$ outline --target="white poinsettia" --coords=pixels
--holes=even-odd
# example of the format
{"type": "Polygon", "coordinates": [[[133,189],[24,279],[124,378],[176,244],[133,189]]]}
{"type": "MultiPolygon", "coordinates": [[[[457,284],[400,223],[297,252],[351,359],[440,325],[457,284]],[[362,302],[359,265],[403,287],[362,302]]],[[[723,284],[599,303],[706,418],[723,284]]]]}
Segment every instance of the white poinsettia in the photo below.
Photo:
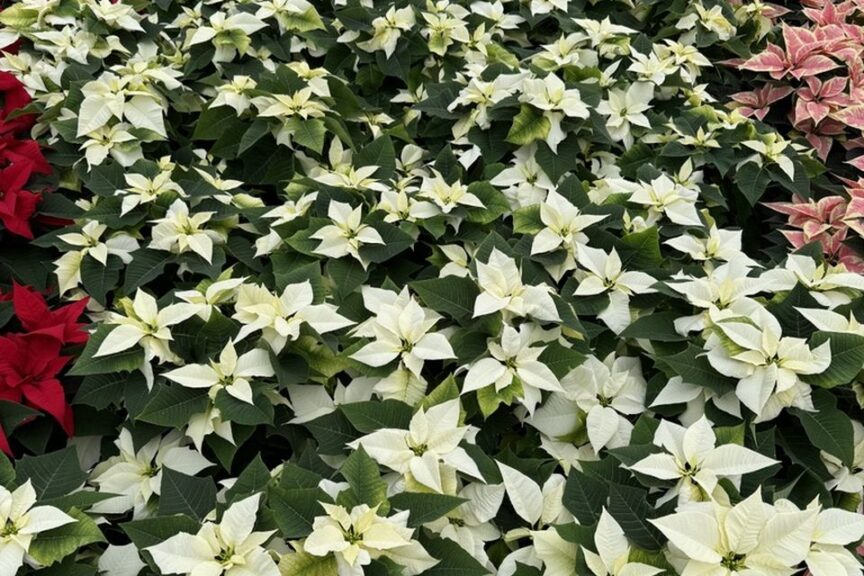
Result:
{"type": "Polygon", "coordinates": [[[78,521],[54,506],[35,506],[37,499],[36,492],[29,479],[12,491],[0,485],[0,573],[11,576],[17,574],[24,561],[34,538],[38,539],[40,533],[78,521]]]}
{"type": "Polygon", "coordinates": [[[505,494],[504,484],[487,485],[475,482],[465,485],[456,495],[465,501],[442,517],[423,525],[428,529],[436,533],[441,537],[454,541],[481,563],[488,568],[492,566],[485,549],[486,543],[494,541],[500,537],[500,532],[493,522],[497,516],[505,494]]]}
{"type": "Polygon", "coordinates": [[[813,308],[796,308],[797,311],[819,330],[833,332],[853,334],[864,336],[864,325],[862,325],[851,311],[845,316],[833,311],[813,308]]]}
{"type": "Polygon", "coordinates": [[[860,576],[864,568],[854,554],[846,548],[850,545],[860,543],[864,535],[864,515],[854,512],[837,508],[828,508],[820,511],[814,531],[811,537],[811,547],[805,562],[812,576],[860,576]]]}
{"type": "Polygon", "coordinates": [[[742,251],[742,232],[737,230],[720,229],[713,223],[701,236],[685,233],[665,241],[665,244],[697,261],[719,260],[726,262],[739,261],[750,268],[755,267],[756,263],[742,251]]]}
{"type": "Polygon", "coordinates": [[[545,346],[531,346],[537,340],[530,324],[522,324],[518,330],[510,326],[505,326],[502,331],[500,344],[490,340],[487,344],[490,357],[480,358],[469,367],[462,390],[463,394],[474,391],[493,385],[497,393],[516,383],[519,389],[516,395],[531,414],[542,397],[542,390],[562,392],[561,385],[554,373],[538,359],[546,348],[545,346]]]}
{"type": "Polygon", "coordinates": [[[687,428],[662,419],[654,435],[654,445],[664,448],[664,452],[652,454],[629,466],[629,470],[664,480],[677,480],[676,486],[658,501],[658,505],[677,497],[679,506],[693,500],[699,501],[711,498],[721,478],[740,480],[741,475],[751,473],[779,462],[737,444],[716,445],[717,440],[711,422],[704,416],[687,428]]]}
{"type": "Polygon", "coordinates": [[[821,458],[832,477],[825,484],[827,489],[852,494],[861,494],[864,490],[864,424],[856,420],[852,420],[854,450],[851,465],[846,464],[835,456],[824,451],[820,451],[821,458]]]}
{"type": "Polygon", "coordinates": [[[472,127],[476,126],[486,130],[490,125],[489,108],[515,93],[527,73],[518,74],[499,74],[492,80],[487,81],[475,76],[470,78],[466,86],[462,88],[457,96],[447,107],[448,111],[454,111],[458,108],[463,106],[471,109],[467,115],[456,122],[452,129],[454,138],[459,138],[466,135],[472,127]]]}
{"type": "Polygon", "coordinates": [[[205,522],[196,534],[181,532],[156,545],[146,548],[159,570],[165,574],[182,574],[192,576],[204,575],[211,576],[280,576],[280,571],[268,551],[262,547],[276,531],[258,532],[253,531],[259,507],[260,494],[256,494],[234,503],[225,510],[219,523],[205,522]]]}
{"type": "Polygon", "coordinates": [[[89,168],[101,165],[109,156],[124,167],[129,167],[139,160],[143,159],[143,153],[140,140],[128,131],[133,128],[127,123],[121,122],[110,126],[104,125],[85,134],[86,140],[79,148],[84,151],[84,158],[89,168]]]}
{"type": "Polygon", "coordinates": [[[834,266],[824,263],[818,265],[814,259],[808,256],[800,254],[789,254],[783,268],[775,268],[764,274],[776,283],[776,290],[790,290],[800,283],[809,289],[811,295],[819,304],[832,309],[838,306],[850,303],[855,296],[859,297],[864,289],[864,275],[847,271],[844,265],[840,264],[834,266]]]}
{"type": "Polygon", "coordinates": [[[635,271],[623,271],[620,257],[614,248],[609,252],[583,245],[577,253],[577,261],[584,270],[577,272],[580,282],[574,294],[578,296],[593,296],[603,294],[608,295],[609,305],[596,316],[615,332],[619,333],[633,322],[629,303],[631,295],[652,293],[656,290],[650,287],[657,281],[647,273],[635,271]]]}
{"type": "Polygon", "coordinates": [[[102,342],[93,357],[101,357],[121,352],[137,345],[144,349],[145,355],[141,370],[148,379],[148,386],[152,386],[153,376],[149,361],[156,357],[161,363],[167,361],[177,362],[179,358],[169,349],[172,338],[170,327],[185,321],[197,313],[200,309],[198,305],[183,303],[173,304],[160,309],[154,297],[138,288],[133,301],[126,298],[120,301],[124,314],[109,311],[106,321],[107,325],[117,325],[102,342]]]}
{"type": "Polygon", "coordinates": [[[111,0],[86,0],[85,4],[96,18],[113,28],[118,28],[126,30],[142,32],[144,31],[139,22],[141,18],[132,5],[121,2],[111,2],[111,0]]]}
{"type": "Polygon", "coordinates": [[[509,166],[497,174],[490,180],[490,184],[497,187],[503,187],[503,193],[514,210],[520,208],[540,203],[555,190],[555,185],[536,160],[537,144],[533,143],[515,150],[509,166]]]}
{"type": "Polygon", "coordinates": [[[378,463],[404,475],[408,486],[417,485],[423,490],[432,490],[439,493],[453,494],[457,486],[457,471],[477,479],[483,479],[475,463],[459,445],[464,439],[472,439],[475,432],[469,427],[459,425],[461,405],[457,398],[425,409],[421,407],[412,418],[408,430],[383,428],[351,442],[349,446],[355,449],[361,446],[378,463]]]}
{"type": "Polygon", "coordinates": [[[670,560],[680,574],[707,574],[719,576],[743,576],[754,575],[791,576],[799,571],[798,567],[809,553],[811,535],[818,521],[817,509],[800,510],[790,503],[773,506],[763,502],[760,488],[753,494],[731,508],[715,502],[691,503],[678,509],[674,514],[650,520],[669,540],[670,560]]]}
{"type": "Polygon", "coordinates": [[[192,251],[211,264],[214,244],[222,242],[223,238],[218,232],[203,227],[213,216],[214,212],[198,212],[190,214],[189,206],[181,199],[177,199],[172,204],[163,218],[153,221],[155,225],[151,231],[152,240],[149,246],[154,249],[168,251],[176,254],[180,254],[192,251]]]}
{"type": "Polygon", "coordinates": [[[368,266],[368,262],[359,253],[360,247],[364,245],[385,243],[379,232],[374,228],[362,223],[362,206],[352,207],[348,204],[331,200],[328,207],[328,217],[333,223],[322,227],[310,236],[310,238],[322,241],[312,252],[333,258],[340,258],[349,255],[360,262],[364,267],[368,266]]]}
{"type": "Polygon", "coordinates": [[[353,153],[350,148],[345,149],[339,138],[333,138],[328,153],[329,169],[317,164],[314,160],[306,158],[302,160],[309,176],[316,181],[329,186],[359,190],[373,190],[380,193],[390,190],[389,186],[373,177],[379,170],[381,166],[369,165],[358,167],[353,166],[353,153]]]}
{"type": "Polygon", "coordinates": [[[640,360],[636,357],[616,357],[613,351],[602,362],[594,356],[590,356],[561,380],[565,396],[574,401],[581,410],[586,413],[586,428],[589,442],[597,453],[604,447],[613,448],[626,446],[629,442],[633,426],[625,416],[641,414],[645,409],[644,403],[647,389],[647,384],[642,374],[640,360]]]}
{"type": "Polygon", "coordinates": [[[313,304],[314,296],[311,284],[308,280],[304,282],[287,285],[281,295],[276,295],[263,286],[255,284],[244,284],[239,287],[233,318],[243,324],[235,340],[240,341],[258,330],[262,330],[262,337],[276,353],[280,352],[288,341],[295,341],[300,335],[300,329],[303,324],[307,324],[319,333],[333,332],[354,323],[340,315],[332,304],[313,304]]]}
{"type": "Polygon", "coordinates": [[[551,293],[551,287],[544,285],[525,285],[521,278],[521,272],[514,259],[494,247],[486,263],[477,261],[477,278],[481,291],[474,303],[473,318],[501,311],[505,312],[505,317],[510,316],[524,317],[529,316],[541,321],[554,322],[561,321],[551,293]]]}
{"type": "Polygon", "coordinates": [[[89,255],[103,266],[107,266],[108,255],[118,256],[124,264],[129,264],[132,260],[131,253],[140,248],[137,240],[124,232],[118,232],[103,240],[102,236],[109,227],[96,221],[89,221],[82,228],[80,232],[62,234],[57,237],[67,244],[79,249],[64,253],[54,264],[61,295],[82,283],[81,268],[84,257],[89,255]]]}
{"type": "Polygon", "coordinates": [[[138,548],[132,543],[122,545],[118,545],[110,544],[99,558],[97,565],[99,572],[107,576],[137,576],[148,565],[141,560],[138,548]]]}
{"type": "Polygon", "coordinates": [[[424,177],[420,186],[418,197],[429,201],[417,207],[417,213],[422,217],[430,217],[440,214],[448,215],[459,206],[479,208],[484,208],[482,201],[474,194],[468,191],[468,186],[459,181],[448,182],[439,172],[433,169],[433,175],[429,177],[424,177]]]}
{"type": "Polygon", "coordinates": [[[284,243],[281,235],[273,228],[291,222],[305,215],[313,204],[317,198],[317,191],[303,196],[296,200],[289,200],[265,213],[262,218],[273,219],[268,233],[259,237],[255,243],[256,249],[255,256],[260,257],[271,253],[284,243]]]}
{"type": "Polygon", "coordinates": [[[174,294],[179,299],[199,307],[198,316],[207,321],[214,310],[218,310],[219,305],[234,301],[236,297],[238,288],[245,282],[246,278],[230,278],[230,269],[221,274],[215,282],[204,281],[196,289],[179,291],[174,294]]]}
{"type": "Polygon", "coordinates": [[[322,503],[327,516],[317,516],[313,523],[312,532],[303,543],[303,548],[307,553],[321,557],[333,555],[337,561],[338,573],[332,576],[364,576],[364,566],[381,557],[387,558],[401,566],[406,576],[415,576],[439,563],[427,553],[420,543],[412,539],[413,529],[406,527],[410,511],[406,510],[389,517],[379,516],[377,507],[371,508],[364,503],[349,510],[341,506],[322,503]]]}
{"type": "Polygon", "coordinates": [[[600,102],[596,109],[598,113],[608,117],[606,121],[606,129],[613,140],[623,142],[626,148],[630,148],[635,140],[630,127],[634,125],[651,130],[650,120],[643,114],[650,109],[654,94],[654,85],[646,82],[635,82],[625,90],[615,88],[609,90],[607,99],[600,102]]]}
{"type": "Polygon", "coordinates": [[[741,142],[742,145],[757,152],[757,153],[741,163],[753,162],[762,167],[764,161],[777,164],[787,177],[791,180],[795,180],[795,170],[792,158],[785,153],[791,145],[791,143],[775,132],[760,135],[760,140],[750,140],[741,142]]]}
{"type": "Polygon", "coordinates": [[[708,322],[708,310],[713,308],[724,309],[735,306],[744,307],[761,307],[751,297],[763,292],[772,292],[777,284],[766,275],[758,276],[752,275],[752,262],[742,259],[734,259],[715,268],[709,267],[704,277],[694,277],[681,274],[674,276],[665,283],[668,287],[684,296],[691,305],[707,310],[695,315],[676,318],[674,324],[677,332],[685,335],[694,330],[703,330],[708,322]]]}
{"type": "Polygon", "coordinates": [[[707,358],[714,369],[726,376],[738,379],[736,394],[742,403],[757,415],[756,422],[771,420],[776,417],[783,408],[791,406],[813,410],[809,386],[799,378],[803,375],[818,374],[826,370],[831,363],[832,356],[829,340],[811,350],[806,338],[782,337],[782,329],[777,319],[761,306],[742,307],[747,313],[743,315],[730,308],[724,311],[714,309],[709,312],[713,328],[705,344],[707,358]]]}
{"type": "Polygon", "coordinates": [[[637,190],[630,195],[628,201],[648,207],[649,215],[646,223],[652,224],[662,215],[669,219],[672,223],[691,226],[701,226],[702,224],[695,206],[699,198],[699,192],[694,189],[678,184],[666,175],[662,174],[648,183],[642,182],[637,190]]]}
{"type": "Polygon", "coordinates": [[[408,32],[414,27],[416,20],[413,7],[409,6],[399,9],[391,5],[384,15],[372,20],[373,35],[370,40],[356,43],[358,47],[369,52],[384,51],[386,57],[390,58],[396,49],[397,43],[403,32],[408,32]]]}
{"type": "Polygon", "coordinates": [[[135,449],[132,435],[127,428],[122,428],[115,443],[120,453],[98,464],[91,474],[90,483],[96,486],[100,492],[117,495],[93,505],[91,510],[97,513],[108,514],[118,514],[132,510],[134,519],[150,516],[153,512],[151,498],[160,494],[163,469],[167,468],[188,475],[194,475],[213,464],[196,451],[182,445],[183,435],[177,431],[173,431],[164,436],[156,436],[139,449],[135,449]]]}
{"type": "MultiPolygon", "coordinates": [[[[350,357],[364,364],[375,367],[383,366],[397,359],[416,376],[420,376],[425,360],[444,360],[457,357],[444,333],[430,331],[441,318],[439,314],[421,307],[411,295],[406,287],[392,303],[381,303],[375,306],[375,315],[373,323],[364,323],[363,330],[355,329],[355,335],[374,337],[374,340],[353,353],[350,357]]],[[[364,299],[370,307],[369,291],[364,291],[364,299]]]]}
{"type": "Polygon", "coordinates": [[[208,388],[210,398],[214,398],[221,389],[238,400],[249,404],[253,404],[253,391],[249,379],[271,377],[275,373],[270,361],[269,352],[258,347],[238,356],[233,342],[229,341],[221,352],[218,361],[211,361],[209,365],[201,364],[189,364],[162,374],[163,376],[188,388],[208,388]]]}
{"type": "Polygon", "coordinates": [[[248,110],[251,105],[252,100],[251,95],[257,86],[257,82],[253,78],[243,75],[235,75],[230,81],[217,87],[216,89],[217,93],[216,97],[210,105],[211,109],[223,106],[228,106],[234,109],[239,115],[248,110]]]}
{"type": "Polygon", "coordinates": [[[584,214],[563,196],[554,190],[550,190],[545,200],[540,205],[540,218],[545,227],[536,234],[532,242],[531,255],[540,254],[562,249],[566,252],[565,261],[554,268],[555,276],[559,279],[566,271],[574,269],[576,265],[575,256],[581,247],[587,245],[588,237],[583,231],[588,227],[605,219],[607,215],[596,215],[584,214]]]}
{"type": "Polygon", "coordinates": [[[631,547],[624,532],[616,520],[604,507],[601,514],[594,537],[596,552],[589,550],[583,546],[582,551],[585,561],[592,573],[596,576],[651,576],[661,573],[663,569],[637,562],[630,562],[631,547]]]}
{"type": "Polygon", "coordinates": [[[590,115],[587,105],[582,101],[580,91],[574,88],[567,89],[565,83],[553,72],[540,79],[525,79],[522,86],[523,93],[521,100],[543,111],[543,115],[549,122],[551,126],[546,141],[552,151],[557,153],[558,144],[566,138],[566,134],[560,125],[565,117],[585,119],[590,115]]]}
{"type": "Polygon", "coordinates": [[[213,62],[231,62],[238,54],[243,55],[248,51],[251,43],[249,36],[257,31],[267,27],[267,24],[252,14],[245,12],[238,12],[229,16],[225,12],[217,11],[210,17],[207,25],[203,25],[190,32],[186,42],[187,47],[209,42],[216,48],[213,62]]]}
{"type": "Polygon", "coordinates": [[[670,379],[654,399],[649,407],[666,406],[677,404],[687,404],[685,411],[677,417],[680,422],[686,426],[694,423],[704,415],[706,403],[710,400],[716,408],[738,418],[742,418],[739,401],[733,390],[720,394],[704,386],[698,386],[687,383],[678,375],[670,379]]]}
{"type": "Polygon", "coordinates": [[[119,120],[124,119],[134,128],[147,129],[165,138],[164,112],[161,100],[149,92],[130,89],[129,78],[118,76],[110,72],[104,72],[99,78],[86,83],[81,89],[84,99],[80,105],[78,114],[77,137],[86,136],[106,126],[113,119],[119,120]]]}
{"type": "Polygon", "coordinates": [[[574,18],[573,20],[579,27],[583,29],[589,40],[592,48],[599,48],[601,53],[605,55],[622,52],[626,53],[627,49],[627,43],[616,42],[623,37],[638,33],[636,30],[620,25],[612,23],[608,16],[600,20],[574,18]]]}
{"type": "Polygon", "coordinates": [[[171,179],[171,171],[163,171],[152,178],[136,173],[125,174],[124,178],[128,188],[116,190],[115,195],[122,197],[121,216],[126,214],[137,206],[152,203],[159,199],[162,195],[173,194],[185,197],[186,193],[180,186],[171,179]]]}

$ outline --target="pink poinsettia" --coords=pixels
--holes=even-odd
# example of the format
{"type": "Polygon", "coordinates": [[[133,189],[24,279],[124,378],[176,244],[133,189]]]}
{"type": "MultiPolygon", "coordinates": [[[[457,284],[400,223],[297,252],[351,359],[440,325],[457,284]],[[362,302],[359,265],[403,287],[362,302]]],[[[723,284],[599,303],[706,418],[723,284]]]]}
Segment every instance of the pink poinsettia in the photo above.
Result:
{"type": "Polygon", "coordinates": [[[771,84],[767,84],[761,88],[747,92],[740,92],[732,95],[731,97],[736,103],[741,104],[737,108],[740,113],[746,117],[754,116],[760,120],[763,120],[770,110],[770,105],[786,97],[795,90],[789,86],[776,86],[771,84]]]}
{"type": "Polygon", "coordinates": [[[798,79],[814,76],[837,68],[839,64],[820,52],[824,43],[811,31],[805,28],[783,25],[783,35],[785,50],[776,44],[769,44],[764,52],[754,55],[742,64],[742,69],[758,72],[767,72],[773,79],[780,80],[788,74],[798,79]]]}
{"type": "Polygon", "coordinates": [[[840,76],[831,78],[823,82],[818,78],[813,76],[806,78],[807,86],[803,87],[797,91],[797,98],[793,115],[793,124],[797,125],[809,119],[817,125],[832,112],[848,105],[849,99],[845,92],[848,79],[840,76]]]}

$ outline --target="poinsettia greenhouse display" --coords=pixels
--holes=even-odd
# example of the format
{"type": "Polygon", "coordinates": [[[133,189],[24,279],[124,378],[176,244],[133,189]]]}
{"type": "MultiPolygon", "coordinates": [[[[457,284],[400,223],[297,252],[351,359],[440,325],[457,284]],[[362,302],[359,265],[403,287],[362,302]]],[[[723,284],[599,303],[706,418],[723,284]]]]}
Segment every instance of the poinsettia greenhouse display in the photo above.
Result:
{"type": "Polygon", "coordinates": [[[0,576],[654,576],[861,576],[864,532],[864,180],[862,176],[864,5],[858,0],[804,0],[781,5],[745,0],[401,0],[393,4],[368,0],[23,0],[5,3],[0,18],[0,576]]]}

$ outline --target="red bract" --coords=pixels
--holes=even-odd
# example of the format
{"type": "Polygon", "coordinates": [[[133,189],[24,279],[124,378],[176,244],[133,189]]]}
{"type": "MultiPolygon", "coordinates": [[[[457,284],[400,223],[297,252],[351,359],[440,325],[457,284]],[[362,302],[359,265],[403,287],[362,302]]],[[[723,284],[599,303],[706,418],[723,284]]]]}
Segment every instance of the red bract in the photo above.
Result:
{"type": "Polygon", "coordinates": [[[0,71],[0,95],[2,93],[3,107],[0,111],[0,135],[16,133],[27,129],[32,125],[34,120],[33,115],[20,116],[13,119],[8,119],[11,113],[28,105],[31,99],[24,86],[15,76],[7,72],[0,71]]]}
{"type": "Polygon", "coordinates": [[[65,391],[56,376],[71,358],[60,355],[61,343],[56,339],[45,334],[32,334],[13,334],[0,337],[0,399],[26,404],[43,411],[54,417],[68,435],[72,434],[74,428],[72,411],[65,398],[65,391]]]}
{"type": "Polygon", "coordinates": [[[29,168],[30,173],[50,174],[51,170],[50,166],[45,159],[37,142],[33,140],[20,140],[8,135],[4,137],[0,135],[0,170],[4,165],[23,164],[29,168]]]}
{"type": "Polygon", "coordinates": [[[0,170],[0,220],[9,232],[32,240],[33,236],[29,221],[36,209],[41,197],[40,195],[23,189],[30,175],[31,169],[27,164],[14,164],[0,170]]]}
{"type": "Polygon", "coordinates": [[[89,336],[84,330],[85,324],[77,322],[86,307],[89,299],[85,298],[53,310],[49,308],[43,296],[31,288],[15,284],[13,288],[13,303],[15,315],[27,331],[32,334],[40,334],[54,338],[62,344],[85,344],[89,336]]]}

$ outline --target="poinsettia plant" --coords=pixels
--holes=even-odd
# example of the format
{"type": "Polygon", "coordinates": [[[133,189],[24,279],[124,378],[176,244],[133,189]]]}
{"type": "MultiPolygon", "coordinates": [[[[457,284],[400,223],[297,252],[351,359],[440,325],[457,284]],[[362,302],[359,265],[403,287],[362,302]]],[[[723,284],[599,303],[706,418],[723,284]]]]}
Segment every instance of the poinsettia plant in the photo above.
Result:
{"type": "Polygon", "coordinates": [[[860,574],[864,527],[864,388],[864,277],[855,232],[861,229],[861,183],[772,119],[792,97],[792,122],[833,141],[853,83],[851,40],[829,48],[825,5],[807,11],[818,26],[782,25],[793,12],[767,4],[714,0],[654,1],[406,2],[267,0],[188,2],[177,0],[21,0],[0,11],[4,116],[15,138],[1,145],[4,199],[14,197],[0,239],[0,413],[6,457],[0,457],[0,573],[229,576],[655,575],[860,574]],[[799,85],[746,83],[726,65],[730,51],[775,81],[790,78],[799,85]],[[768,232],[779,211],[790,219],[782,232],[768,232]]]}

